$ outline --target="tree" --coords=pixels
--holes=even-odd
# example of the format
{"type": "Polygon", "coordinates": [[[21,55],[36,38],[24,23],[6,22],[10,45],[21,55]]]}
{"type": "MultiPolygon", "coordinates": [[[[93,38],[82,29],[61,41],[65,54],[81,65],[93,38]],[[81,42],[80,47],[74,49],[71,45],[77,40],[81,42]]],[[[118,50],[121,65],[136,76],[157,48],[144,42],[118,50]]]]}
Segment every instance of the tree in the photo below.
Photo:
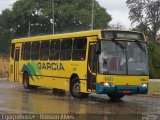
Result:
{"type": "Polygon", "coordinates": [[[159,80],[160,76],[160,56],[159,58],[160,54],[160,51],[159,53],[160,49],[160,48],[156,41],[150,41],[146,44],[148,44],[148,49],[149,63],[149,68],[150,78],[158,78],[159,80]]]}
{"type": "Polygon", "coordinates": [[[119,22],[115,23],[110,25],[111,29],[115,29],[122,30],[127,29],[119,22]]]}
{"type": "MultiPolygon", "coordinates": [[[[8,48],[8,44],[9,44],[11,39],[16,38],[22,37],[26,37],[28,34],[29,23],[30,23],[31,31],[31,36],[33,36],[43,34],[52,34],[52,15],[53,17],[52,10],[52,2],[53,0],[17,0],[13,5],[12,9],[8,9],[4,10],[0,16],[0,40],[2,40],[0,46],[0,51],[6,52],[9,49],[4,49],[5,47],[8,48]]],[[[54,0],[55,11],[55,16],[54,14],[55,20],[55,33],[73,32],[74,31],[89,30],[91,27],[91,19],[92,1],[90,0],[54,0]]],[[[105,9],[99,5],[97,1],[95,1],[94,20],[94,29],[103,28],[107,28],[108,26],[109,21],[111,21],[111,16],[107,13],[105,9]]]]}
{"type": "Polygon", "coordinates": [[[0,44],[1,42],[0,47],[0,54],[1,54],[5,53],[9,51],[9,47],[12,34],[11,31],[10,27],[11,29],[11,21],[10,23],[11,17],[10,11],[11,10],[7,9],[3,11],[2,14],[1,16],[0,14],[0,44]]]}
{"type": "Polygon", "coordinates": [[[130,9],[129,16],[129,17],[132,22],[133,23],[137,23],[139,24],[137,28],[142,28],[144,29],[139,29],[143,32],[149,31],[149,36],[152,40],[156,40],[156,38],[157,34],[160,29],[160,1],[158,0],[153,0],[155,1],[149,0],[127,0],[126,2],[129,9],[130,9]]]}
{"type": "MultiPolygon", "coordinates": [[[[31,24],[31,33],[32,35],[41,34],[48,34],[52,33],[52,0],[18,0],[18,1],[14,3],[12,10],[10,11],[11,15],[11,20],[7,19],[7,23],[11,24],[11,26],[9,26],[13,31],[16,36],[26,36],[28,32],[29,21],[31,24]]],[[[70,32],[75,31],[86,30],[90,29],[91,21],[92,0],[54,0],[55,12],[55,29],[56,33],[70,32]]],[[[94,11],[95,17],[95,21],[94,28],[106,28],[108,27],[108,23],[111,19],[111,16],[106,12],[104,8],[102,8],[95,0],[95,13],[94,11]]]]}

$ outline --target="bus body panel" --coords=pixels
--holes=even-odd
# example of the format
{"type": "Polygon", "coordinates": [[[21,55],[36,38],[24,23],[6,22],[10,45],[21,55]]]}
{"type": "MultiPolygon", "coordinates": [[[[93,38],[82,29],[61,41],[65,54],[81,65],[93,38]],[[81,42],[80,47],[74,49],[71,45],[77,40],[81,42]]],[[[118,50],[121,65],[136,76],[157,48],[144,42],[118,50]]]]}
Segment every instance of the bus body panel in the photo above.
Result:
{"type": "Polygon", "coordinates": [[[87,80],[80,80],[80,91],[86,93],[90,93],[87,89],[87,80]]]}
{"type": "Polygon", "coordinates": [[[148,86],[149,82],[149,76],[128,76],[122,75],[124,76],[120,75],[97,75],[97,76],[96,93],[101,94],[108,93],[112,93],[117,92],[122,93],[124,92],[126,94],[146,94],[148,91],[148,87],[142,87],[143,83],[144,84],[148,86]],[[100,84],[102,83],[107,83],[111,85],[108,86],[104,86],[100,84]]]}
{"type": "Polygon", "coordinates": [[[64,78],[55,78],[51,77],[39,76],[34,76],[31,78],[30,76],[30,85],[38,86],[50,88],[55,88],[60,89],[69,90],[69,80],[64,78]]]}
{"type": "Polygon", "coordinates": [[[67,62],[67,61],[31,61],[21,61],[21,73],[22,75],[25,71],[26,72],[30,75],[30,84],[33,85],[42,86],[44,87],[55,88],[69,90],[69,82],[72,75],[73,74],[78,74],[80,81],[81,79],[86,80],[86,74],[87,66],[85,61],[78,62],[78,61],[67,62]],[[79,66],[83,66],[84,69],[83,69],[79,66]]]}
{"type": "Polygon", "coordinates": [[[97,75],[97,81],[98,83],[103,82],[108,82],[113,84],[114,85],[140,85],[144,83],[147,83],[148,85],[149,80],[149,76],[136,76],[130,75],[132,76],[128,75],[97,75]]]}

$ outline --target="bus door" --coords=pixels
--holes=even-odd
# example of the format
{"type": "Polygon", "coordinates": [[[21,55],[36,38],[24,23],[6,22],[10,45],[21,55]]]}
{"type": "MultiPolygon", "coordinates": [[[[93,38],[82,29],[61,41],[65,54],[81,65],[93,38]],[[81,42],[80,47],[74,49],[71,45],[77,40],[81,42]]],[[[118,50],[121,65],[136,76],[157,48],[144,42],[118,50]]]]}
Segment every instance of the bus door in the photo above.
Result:
{"type": "Polygon", "coordinates": [[[96,90],[96,76],[97,62],[97,57],[95,53],[95,49],[96,43],[94,42],[93,44],[93,42],[89,44],[89,48],[88,61],[88,68],[87,72],[88,70],[87,75],[87,90],[89,91],[96,90]]]}
{"type": "Polygon", "coordinates": [[[15,50],[15,54],[14,67],[14,82],[19,82],[19,60],[20,52],[20,48],[18,47],[17,46],[15,50]]]}

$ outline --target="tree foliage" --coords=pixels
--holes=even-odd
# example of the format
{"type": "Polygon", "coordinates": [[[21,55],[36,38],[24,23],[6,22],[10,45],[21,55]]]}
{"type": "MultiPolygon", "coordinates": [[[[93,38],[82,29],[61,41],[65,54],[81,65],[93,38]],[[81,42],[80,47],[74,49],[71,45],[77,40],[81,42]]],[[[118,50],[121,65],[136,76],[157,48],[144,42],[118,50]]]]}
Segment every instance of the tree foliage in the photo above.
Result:
{"type": "Polygon", "coordinates": [[[127,0],[126,2],[129,9],[130,9],[129,16],[129,17],[133,24],[134,23],[138,23],[137,29],[141,30],[142,32],[146,32],[146,33],[152,40],[156,40],[156,36],[158,32],[160,29],[160,1],[158,0],[153,0],[155,1],[151,0],[127,0]]]}
{"type": "Polygon", "coordinates": [[[149,42],[148,43],[148,48],[149,62],[149,68],[150,78],[160,78],[160,56],[159,58],[160,55],[160,51],[159,53],[160,49],[159,44],[158,43],[154,41],[155,42],[151,41],[149,42]]]}
{"type": "Polygon", "coordinates": [[[119,22],[116,23],[114,23],[110,25],[110,28],[113,29],[122,30],[127,29],[123,26],[124,25],[119,22]]]}
{"type": "MultiPolygon", "coordinates": [[[[52,6],[52,2],[53,0],[18,0],[18,1],[14,3],[12,9],[8,9],[4,10],[0,16],[0,39],[2,44],[0,44],[0,51],[3,52],[7,51],[8,46],[7,46],[12,38],[23,37],[28,35],[29,22],[31,27],[30,32],[32,36],[33,36],[41,34],[51,34],[52,32],[52,25],[53,27],[52,21],[53,15],[52,6]],[[3,49],[6,47],[7,49],[3,49]]],[[[92,1],[90,0],[54,0],[54,16],[55,33],[73,32],[74,31],[89,30],[91,27],[91,19],[92,5],[92,1]]],[[[108,26],[109,21],[111,20],[111,16],[107,13],[105,9],[99,5],[97,1],[95,1],[94,18],[94,29],[103,28],[107,28],[108,26]]]]}

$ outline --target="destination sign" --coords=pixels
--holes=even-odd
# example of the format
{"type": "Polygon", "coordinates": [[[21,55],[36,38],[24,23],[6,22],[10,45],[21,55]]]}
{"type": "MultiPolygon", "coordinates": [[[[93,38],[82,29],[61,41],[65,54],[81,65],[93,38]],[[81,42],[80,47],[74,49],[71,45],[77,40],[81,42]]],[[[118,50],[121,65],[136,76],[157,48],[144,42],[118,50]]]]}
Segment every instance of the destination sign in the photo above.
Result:
{"type": "Polygon", "coordinates": [[[119,39],[128,40],[132,40],[145,41],[144,35],[142,33],[125,31],[103,31],[102,34],[102,38],[107,39],[119,39]]]}

